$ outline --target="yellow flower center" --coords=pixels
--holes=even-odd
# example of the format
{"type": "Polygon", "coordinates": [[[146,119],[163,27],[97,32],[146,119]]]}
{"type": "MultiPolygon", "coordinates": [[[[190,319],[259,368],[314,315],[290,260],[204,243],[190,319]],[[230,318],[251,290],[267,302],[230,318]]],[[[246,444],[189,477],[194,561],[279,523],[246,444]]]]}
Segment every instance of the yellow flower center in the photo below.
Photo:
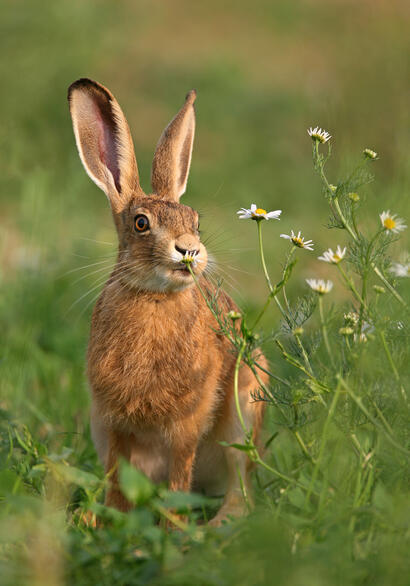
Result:
{"type": "Polygon", "coordinates": [[[333,256],[333,262],[336,263],[340,262],[341,258],[340,256],[335,253],[333,256]]]}
{"type": "Polygon", "coordinates": [[[384,226],[387,230],[391,230],[396,226],[396,222],[391,218],[389,217],[384,220],[384,226]]]}
{"type": "Polygon", "coordinates": [[[295,245],[302,248],[304,247],[304,243],[302,238],[299,237],[299,238],[295,236],[296,237],[292,237],[292,241],[294,244],[295,245]]]}
{"type": "Polygon", "coordinates": [[[257,208],[254,213],[259,215],[266,214],[267,212],[266,210],[261,208],[257,208]]]}

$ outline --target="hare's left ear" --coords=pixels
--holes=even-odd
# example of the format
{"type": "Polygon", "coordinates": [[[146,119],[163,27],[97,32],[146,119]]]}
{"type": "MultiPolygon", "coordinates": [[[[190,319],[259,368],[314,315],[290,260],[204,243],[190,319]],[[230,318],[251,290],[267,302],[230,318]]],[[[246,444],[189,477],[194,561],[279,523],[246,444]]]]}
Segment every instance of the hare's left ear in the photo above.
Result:
{"type": "Polygon", "coordinates": [[[178,113],[165,129],[159,140],[153,160],[151,180],[154,193],[166,199],[178,201],[185,191],[190,167],[195,128],[195,117],[194,102],[196,98],[196,90],[191,90],[188,94],[184,105],[178,113]]]}

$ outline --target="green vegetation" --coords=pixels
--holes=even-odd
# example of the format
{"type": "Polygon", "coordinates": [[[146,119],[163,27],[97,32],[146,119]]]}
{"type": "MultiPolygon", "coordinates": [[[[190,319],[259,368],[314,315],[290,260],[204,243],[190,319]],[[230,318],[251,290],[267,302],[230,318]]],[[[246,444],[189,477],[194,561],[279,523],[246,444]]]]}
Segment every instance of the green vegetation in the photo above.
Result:
{"type": "MultiPolygon", "coordinates": [[[[405,73],[409,44],[405,2],[328,2],[317,0],[205,3],[186,2],[33,1],[25,4],[2,0],[0,171],[1,230],[0,247],[0,408],[0,585],[129,584],[192,585],[268,584],[299,585],[408,585],[409,468],[408,365],[408,281],[391,273],[392,262],[405,264],[407,230],[397,235],[382,228],[379,213],[389,210],[410,221],[409,191],[408,78],[405,73]],[[263,343],[273,375],[270,389],[260,389],[256,398],[267,401],[265,454],[257,454],[246,432],[242,446],[256,462],[254,513],[217,530],[201,524],[220,504],[197,495],[171,494],[124,465],[121,472],[123,489],[138,507],[127,516],[102,506],[105,480],[90,439],[84,360],[91,309],[115,258],[115,236],[105,196],[88,180],[77,157],[65,96],[67,86],[85,74],[105,84],[114,92],[130,121],[143,185],[147,191],[151,158],[157,138],[191,87],[196,87],[198,127],[191,175],[184,201],[202,212],[201,226],[207,246],[219,261],[224,285],[248,316],[240,338],[232,340],[249,362],[251,345],[263,343]],[[283,209],[280,222],[238,220],[235,211],[252,203],[268,210],[283,209]],[[307,128],[320,123],[334,138],[323,146],[313,141],[313,166],[307,128]],[[314,252],[298,248],[278,235],[292,230],[314,240],[314,252]],[[345,259],[335,265],[317,260],[326,248],[347,247],[345,259]],[[333,291],[321,296],[309,289],[305,278],[332,279],[333,291]],[[188,513],[189,522],[173,532],[166,529],[175,509],[188,513]],[[260,265],[257,228],[263,233],[265,274],[260,265]],[[379,160],[363,157],[364,147],[376,150],[379,160]],[[327,144],[332,144],[332,157],[326,162],[327,144]],[[99,515],[100,527],[92,527],[93,515],[99,515]]],[[[230,322],[220,324],[230,334],[230,322]]]]}

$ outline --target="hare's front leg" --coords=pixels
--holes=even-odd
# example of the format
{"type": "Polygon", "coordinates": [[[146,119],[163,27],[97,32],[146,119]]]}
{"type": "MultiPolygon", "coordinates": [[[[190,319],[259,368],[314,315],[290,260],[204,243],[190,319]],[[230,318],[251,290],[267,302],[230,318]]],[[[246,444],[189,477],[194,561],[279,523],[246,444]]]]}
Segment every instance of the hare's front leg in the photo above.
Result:
{"type": "Polygon", "coordinates": [[[198,443],[198,437],[183,438],[183,436],[173,443],[171,454],[169,473],[169,489],[172,491],[178,491],[189,492],[191,488],[193,467],[198,443]],[[185,441],[181,441],[181,439],[185,439],[185,441]]]}
{"type": "Polygon", "coordinates": [[[109,487],[106,494],[105,501],[106,506],[110,506],[119,510],[125,512],[131,509],[132,505],[126,498],[120,490],[118,469],[119,459],[123,458],[130,461],[130,450],[131,444],[129,435],[125,435],[113,430],[108,430],[108,447],[107,456],[105,464],[105,471],[109,478],[109,487]]]}

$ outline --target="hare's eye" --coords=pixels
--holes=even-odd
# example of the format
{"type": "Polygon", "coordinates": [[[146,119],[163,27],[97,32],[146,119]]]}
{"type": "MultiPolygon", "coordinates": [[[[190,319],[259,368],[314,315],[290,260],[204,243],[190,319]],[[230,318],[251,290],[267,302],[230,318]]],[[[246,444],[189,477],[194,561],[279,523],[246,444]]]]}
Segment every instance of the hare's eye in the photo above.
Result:
{"type": "Polygon", "coordinates": [[[135,230],[139,232],[143,232],[149,229],[149,222],[148,218],[144,215],[143,214],[139,214],[134,218],[134,222],[135,230]]]}

